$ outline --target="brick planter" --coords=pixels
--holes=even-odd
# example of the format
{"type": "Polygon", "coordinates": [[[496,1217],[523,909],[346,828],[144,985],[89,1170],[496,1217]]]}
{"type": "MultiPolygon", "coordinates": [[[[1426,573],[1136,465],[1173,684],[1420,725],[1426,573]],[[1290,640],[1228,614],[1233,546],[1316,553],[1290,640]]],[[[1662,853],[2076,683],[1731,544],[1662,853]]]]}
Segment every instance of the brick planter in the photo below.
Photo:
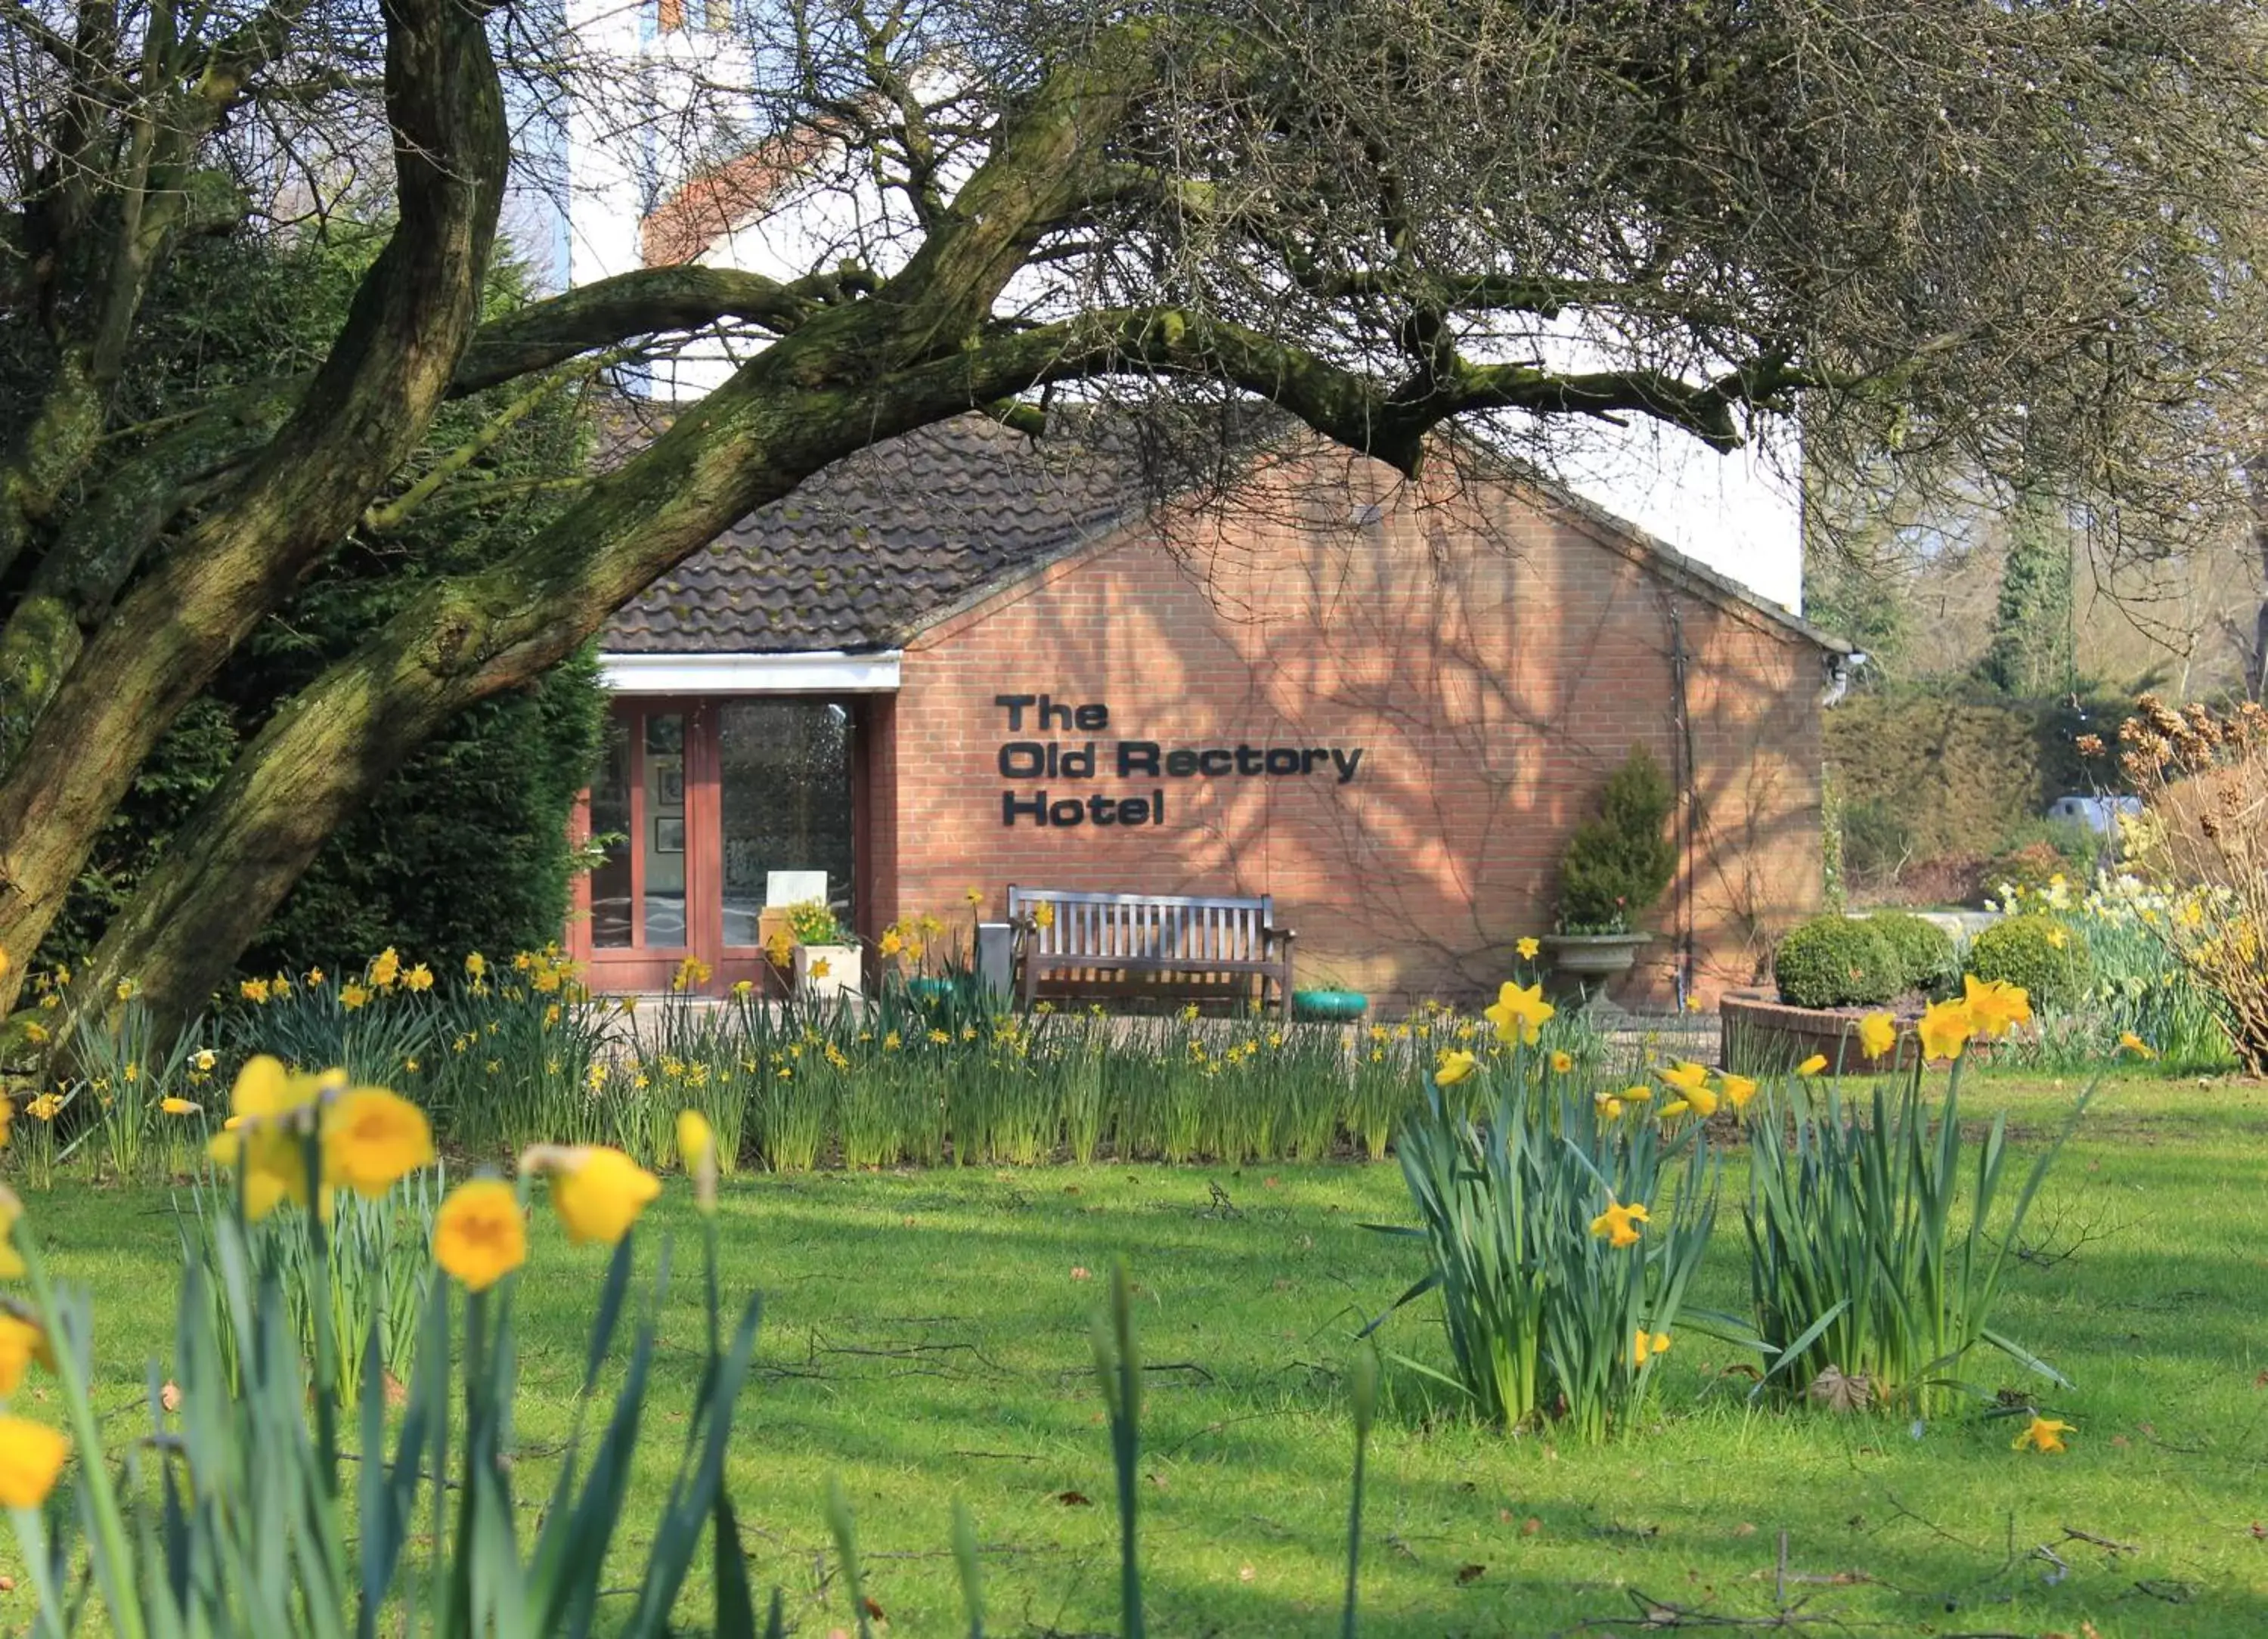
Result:
{"type": "Polygon", "coordinates": [[[1791,1067],[1815,1054],[1825,1055],[1831,1069],[1839,1063],[1845,1075],[1874,1074],[1913,1066],[1921,1049],[1911,1028],[1919,1015],[1903,1009],[1893,1009],[1903,1033],[1893,1053],[1876,1062],[1862,1056],[1856,1036],[1860,1018],[1881,1009],[1817,1010],[1784,1004],[1769,990],[1727,992],[1719,1000],[1720,1062],[1731,1063],[1736,1041],[1751,1059],[1764,1053],[1784,1057],[1791,1067]]]}

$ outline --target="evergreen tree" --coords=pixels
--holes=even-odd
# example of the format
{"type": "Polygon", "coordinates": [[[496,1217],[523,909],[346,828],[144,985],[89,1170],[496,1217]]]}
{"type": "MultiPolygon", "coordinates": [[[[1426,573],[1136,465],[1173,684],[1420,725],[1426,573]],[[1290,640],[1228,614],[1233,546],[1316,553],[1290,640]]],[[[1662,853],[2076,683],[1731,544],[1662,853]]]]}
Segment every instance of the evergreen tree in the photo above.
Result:
{"type": "Polygon", "coordinates": [[[2073,599],[2072,540],[2066,518],[2044,497],[2023,496],[2011,515],[2009,540],[1991,640],[1980,668],[1986,681],[2011,695],[2036,699],[2072,687],[2074,665],[2072,644],[2073,599]]]}

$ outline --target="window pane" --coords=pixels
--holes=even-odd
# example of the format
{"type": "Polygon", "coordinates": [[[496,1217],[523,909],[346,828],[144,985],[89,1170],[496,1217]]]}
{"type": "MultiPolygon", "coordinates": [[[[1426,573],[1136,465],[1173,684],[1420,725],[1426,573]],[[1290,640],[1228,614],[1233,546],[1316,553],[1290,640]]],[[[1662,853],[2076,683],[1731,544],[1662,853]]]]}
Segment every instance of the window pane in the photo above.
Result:
{"type": "Polygon", "coordinates": [[[720,714],[719,821],[721,836],[723,934],[726,946],[755,946],[770,872],[784,871],[825,871],[829,902],[847,924],[851,916],[853,725],[850,709],[843,704],[815,701],[747,699],[723,702],[720,714]]]}
{"type": "Polygon", "coordinates": [[[589,815],[592,841],[601,851],[601,858],[590,875],[593,944],[598,947],[625,947],[632,943],[630,783],[629,780],[630,719],[619,710],[609,718],[601,763],[590,791],[589,815]]]}
{"type": "Polygon", "coordinates": [[[684,714],[655,712],[645,717],[643,775],[645,822],[642,944],[646,947],[681,947],[686,943],[685,724],[684,714]]]}

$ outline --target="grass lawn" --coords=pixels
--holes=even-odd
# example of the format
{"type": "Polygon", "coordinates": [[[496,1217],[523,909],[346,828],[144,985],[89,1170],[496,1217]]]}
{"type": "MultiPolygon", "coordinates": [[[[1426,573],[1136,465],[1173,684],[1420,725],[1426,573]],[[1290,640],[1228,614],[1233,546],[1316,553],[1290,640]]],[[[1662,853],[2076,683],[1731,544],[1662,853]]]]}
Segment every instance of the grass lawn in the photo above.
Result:
{"type": "MultiPolygon", "coordinates": [[[[2066,1456],[2013,1452],[2014,1422],[1904,1422],[1750,1407],[1730,1349],[1682,1335],[1649,1424],[1594,1451],[1470,1428],[1405,1377],[1393,1383],[1373,1453],[1362,1577],[1368,1635],[1639,1632],[1644,1602],[1679,1607],[1692,1625],[1799,1610],[1825,1630],[1944,1635],[2238,1635],[2268,1632],[2268,1087],[2132,1078],[2108,1083],[2038,1207],[2030,1237],[2047,1254],[2012,1275],[2000,1324],[2076,1382],[2042,1404],[2079,1428],[2066,1456]]],[[[948,1510],[958,1493],[976,1515],[994,1632],[1116,1632],[1113,1484],[1088,1334],[1112,1258],[1129,1260],[1147,1372],[1141,1496],[1152,1630],[1172,1635],[1336,1632],[1352,1435],[1341,1376],[1351,1332],[1413,1278],[1412,1247],[1359,1227],[1408,1216],[1390,1165],[1126,1167],[742,1178],[725,1195],[726,1290],[762,1290],[768,1302],[758,1376],[742,1401],[732,1475],[756,1577],[784,1586],[796,1628],[818,1635],[847,1624],[821,1513],[828,1475],[840,1474],[857,1509],[871,1593],[900,1634],[959,1630],[948,1510]]],[[[65,1188],[27,1202],[58,1274],[94,1288],[99,1375],[124,1411],[169,1337],[176,1237],[164,1194],[65,1188]]],[[[567,1248],[546,1214],[519,1293],[525,1496],[541,1496],[545,1455],[560,1439],[604,1256],[567,1248]]],[[[698,1362],[695,1279],[679,1280],[646,1439],[651,1472],[622,1527],[633,1538],[654,1518],[698,1362]]],[[[1972,1112],[2006,1105],[2029,1131],[2045,1132],[2077,1088],[1987,1078],[1965,1093],[1972,1112]]],[[[1701,1302],[1744,1307],[1745,1267],[1738,1210],[1725,1213],[1701,1302]]],[[[1388,1346],[1438,1363],[1446,1355],[1429,1309],[1418,1305],[1387,1327],[1388,1346]]],[[[647,1223],[679,1232],[679,1268],[693,1276],[691,1205],[677,1183],[647,1223]]],[[[21,1629],[29,1606],[11,1540],[0,1628],[21,1629]]],[[[2021,1373],[1997,1358],[1973,1365],[1988,1385],[2022,1386],[2021,1373]]]]}

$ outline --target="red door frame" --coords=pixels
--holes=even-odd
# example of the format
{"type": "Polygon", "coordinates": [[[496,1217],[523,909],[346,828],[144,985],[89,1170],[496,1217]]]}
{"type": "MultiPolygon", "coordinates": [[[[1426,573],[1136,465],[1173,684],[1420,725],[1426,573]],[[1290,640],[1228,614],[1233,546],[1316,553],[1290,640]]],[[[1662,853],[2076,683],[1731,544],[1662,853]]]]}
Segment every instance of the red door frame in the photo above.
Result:
{"type": "MultiPolygon", "coordinates": [[[[634,941],[630,946],[596,947],[593,941],[590,872],[576,872],[565,944],[571,958],[585,965],[585,981],[601,992],[657,992],[669,990],[685,958],[696,954],[711,966],[706,993],[723,994],[744,981],[770,994],[782,989],[782,977],[758,945],[727,947],[723,944],[722,847],[718,812],[721,759],[718,705],[730,696],[617,695],[613,707],[630,719],[630,873],[634,941]],[[645,810],[644,718],[648,715],[675,710],[684,714],[686,871],[685,944],[652,947],[644,943],[644,872],[651,831],[645,810]]],[[[873,713],[861,695],[839,698],[852,715],[852,898],[854,930],[871,940],[872,887],[868,806],[873,713]]],[[[571,820],[571,842],[578,848],[588,845],[591,827],[588,789],[579,794],[571,820]]]]}

